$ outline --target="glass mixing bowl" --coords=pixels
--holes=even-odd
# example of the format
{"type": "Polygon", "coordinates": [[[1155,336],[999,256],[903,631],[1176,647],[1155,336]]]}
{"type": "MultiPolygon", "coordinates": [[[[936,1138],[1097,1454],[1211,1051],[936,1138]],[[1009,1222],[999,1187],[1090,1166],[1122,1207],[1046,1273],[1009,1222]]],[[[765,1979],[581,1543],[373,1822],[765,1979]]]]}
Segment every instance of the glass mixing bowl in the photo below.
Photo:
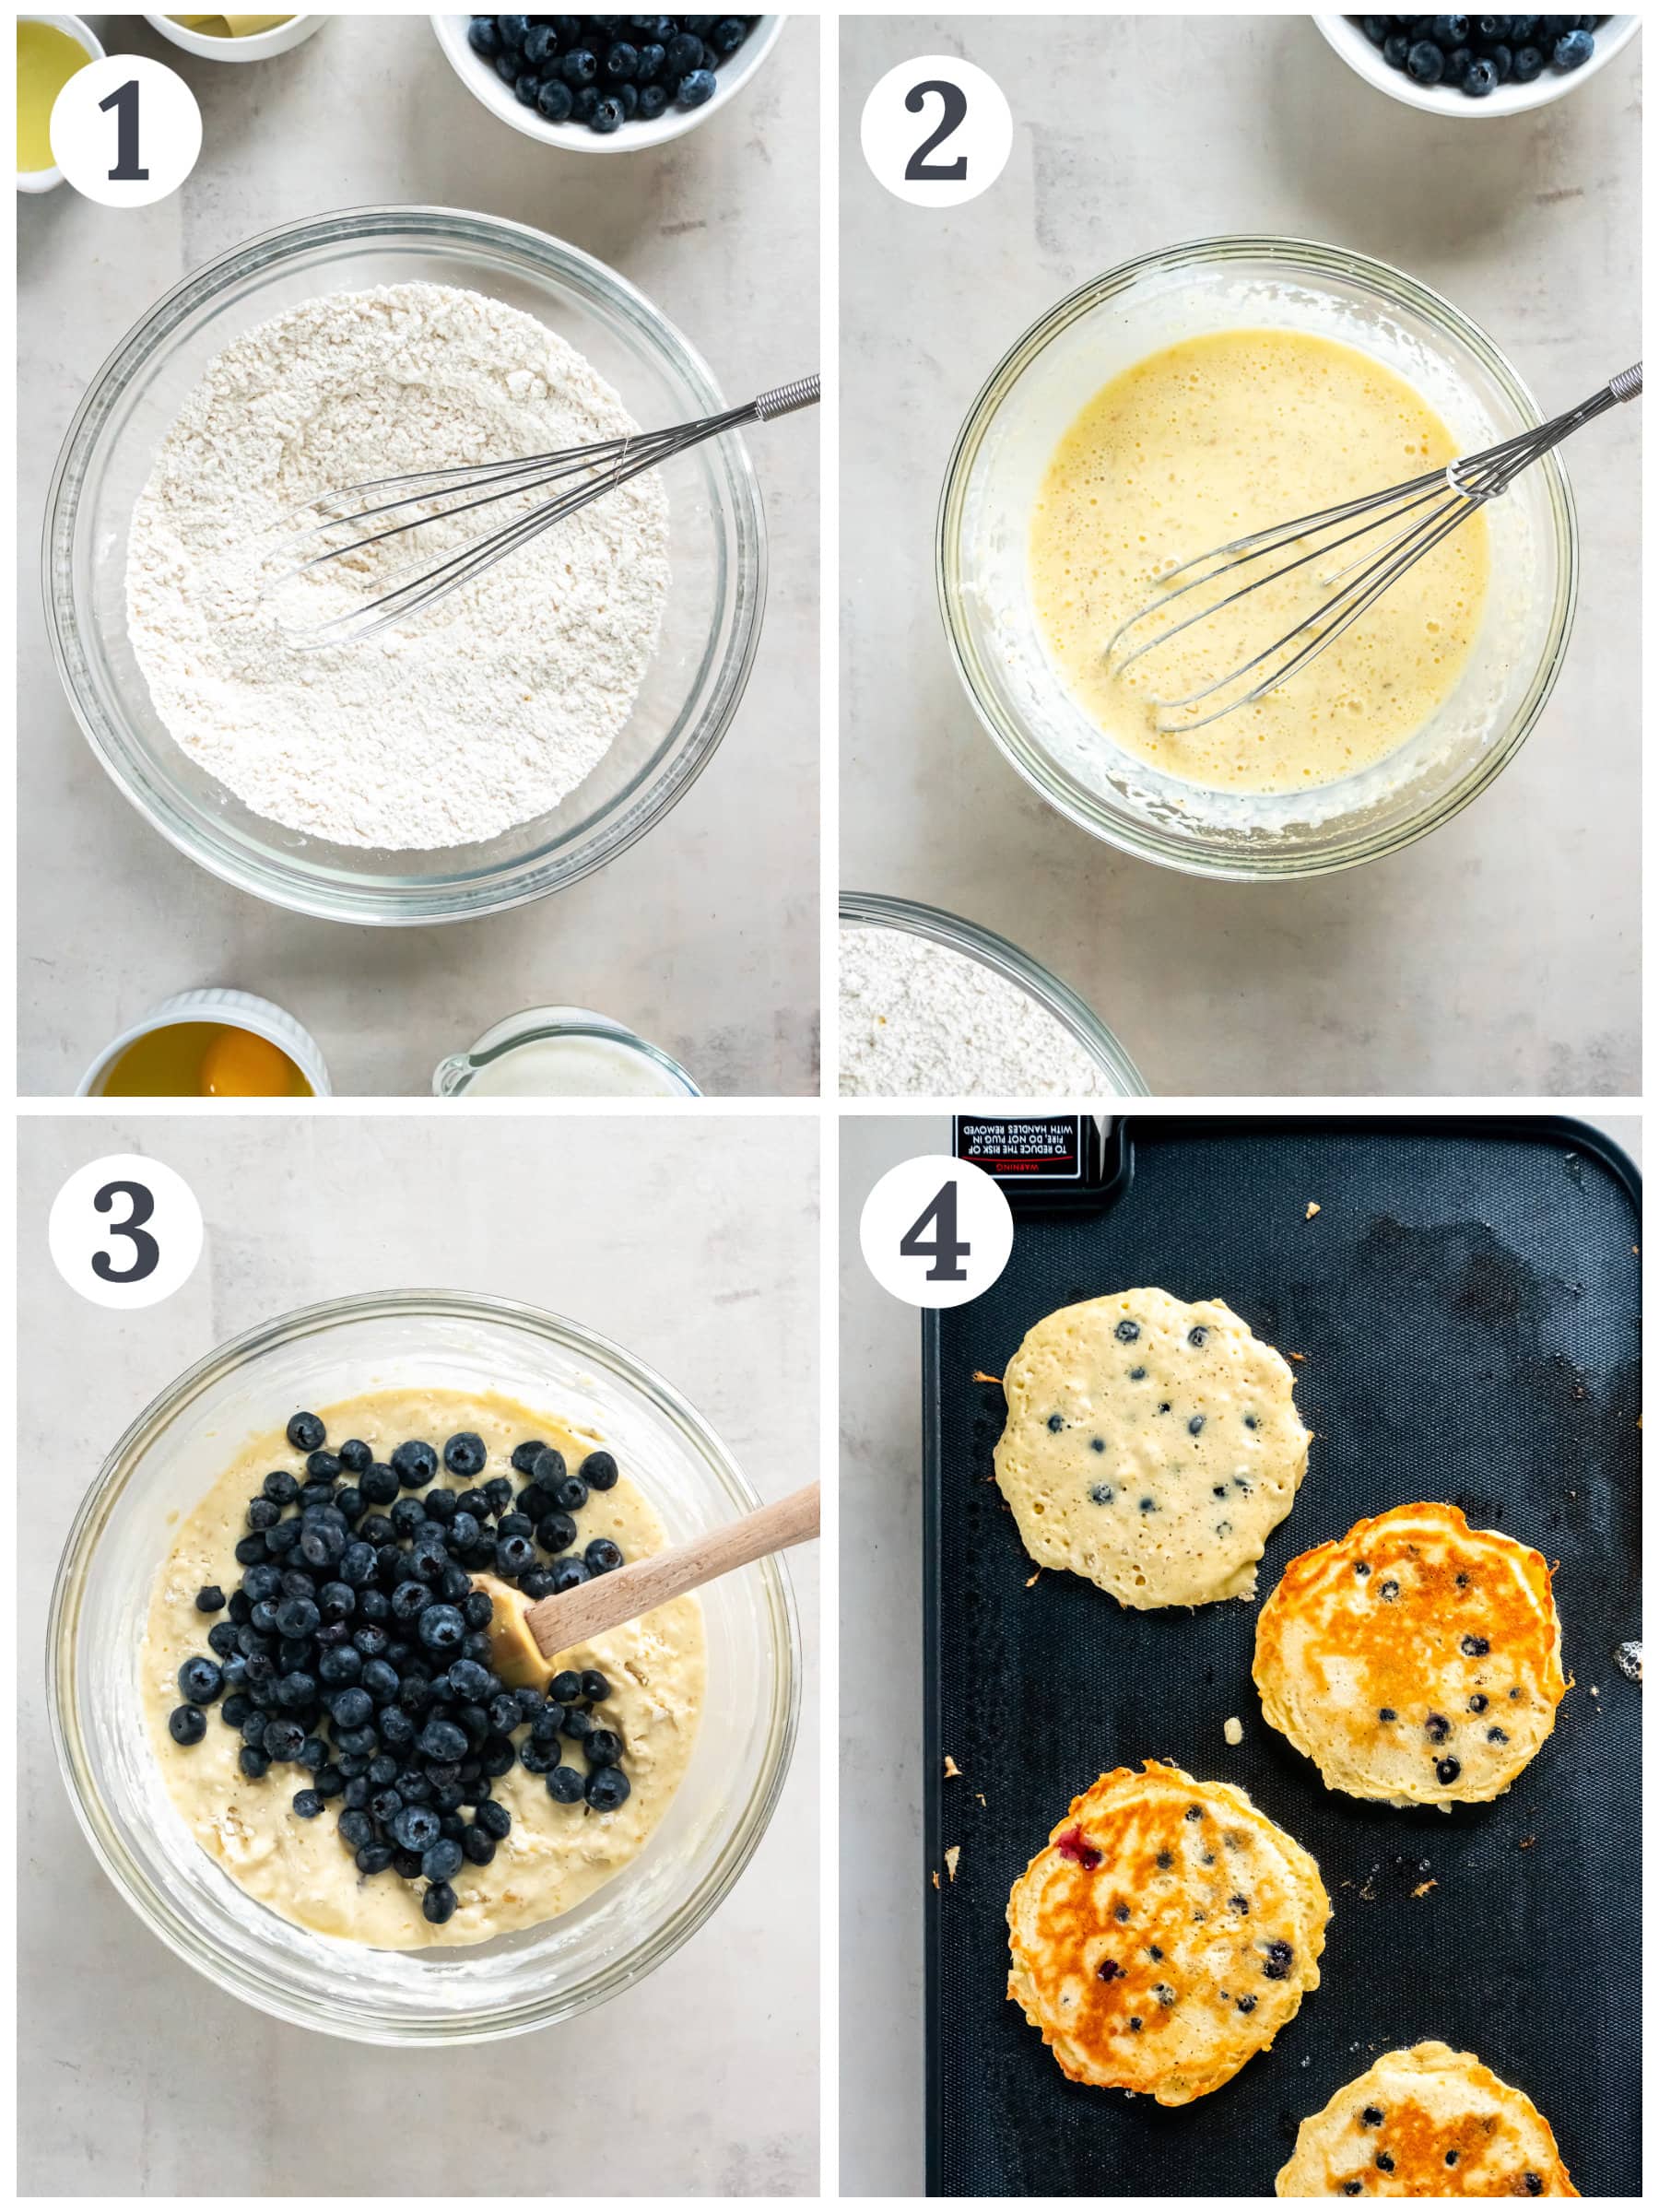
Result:
{"type": "Polygon", "coordinates": [[[954,913],[902,899],[870,893],[842,893],[840,901],[841,928],[878,927],[906,931],[976,961],[1030,995],[1068,1031],[1080,1047],[1098,1063],[1114,1097],[1149,1096],[1145,1082],[1122,1044],[1083,999],[1010,941],[954,913]]]}
{"type": "Polygon", "coordinates": [[[452,1292],[414,1290],[359,1296],[308,1308],[255,1329],[208,1355],[162,1393],[117,1443],[79,1509],[57,1574],[48,1624],[48,1697],[54,1741],[76,1812],[103,1867],[148,1928],[220,1987],[282,2019],[369,2042],[443,2044],[508,2036],[573,2016],[637,1981],[700,1928],[740,1876],[769,1822],[787,1769],[798,1712],[798,1637],[793,1598],[783,1564],[772,1558],[707,1584],[700,1594],[708,1641],[709,1690],[688,1772],[640,1856],[565,1916],[475,1947],[397,1953],[335,1940],[287,1922],[245,1893],[191,1835],[164,1788],[141,1712],[138,1658],[153,1586],[182,1514],[194,1508],[238,1450],[300,1404],[328,1404],[376,1384],[500,1390],[544,1412],[599,1430],[659,1512],[673,1543],[714,1529],[759,1502],[719,1440],[672,1387],[621,1348],[570,1321],[506,1300],[452,1292]]]}
{"type": "Polygon", "coordinates": [[[1044,798],[1085,830],[1129,853],[1194,874],[1241,880],[1326,873],[1400,849],[1465,807],[1517,752],[1549,696],[1566,648],[1577,591],[1576,521],[1559,456],[1546,456],[1487,509],[1492,578],[1481,628],[1458,686],[1423,729],[1385,759],[1341,782],[1282,795],[1210,793],[1164,774],[1118,747],[1070,693],[1039,630],[1028,579],[1029,515],[1056,443],[1085,404],[1111,379],[1160,348],[1208,331],[1281,326],[1343,340],[1395,369],[1430,402],[1466,453],[1541,421],[1530,392],[1487,335],[1445,300],[1389,265],[1333,247],[1269,236],[1206,240],[1143,257],[1083,286],[1031,327],[1004,358],[974,402],[949,463],[937,523],[936,584],[952,653],[976,711],[1012,764],[1044,798]]]}
{"type": "Polygon", "coordinates": [[[54,653],[73,708],[98,757],[132,804],[174,845],[226,881],[278,905],[326,918],[377,925],[461,919],[525,902],[563,888],[607,863],[663,818],[707,763],[740,701],[758,643],[765,594],[765,530],[758,486],[742,440],[729,434],[680,457],[659,472],[669,501],[672,581],[661,639],[628,721],[598,767],[553,811],[485,842],[425,853],[376,853],[328,842],[259,818],[189,759],[159,722],[127,639],[124,581],[128,524],[160,442],[212,358],[257,324],[323,293],[417,280],[472,288],[533,314],[568,341],[616,388],[637,420],[656,427],[706,416],[725,404],[701,358],[643,297],[599,262],[528,227],[472,212],[397,207],[350,210],[287,225],[252,240],[197,271],[151,309],[97,374],[70,427],[48,497],[43,553],[46,610],[54,653]]]}

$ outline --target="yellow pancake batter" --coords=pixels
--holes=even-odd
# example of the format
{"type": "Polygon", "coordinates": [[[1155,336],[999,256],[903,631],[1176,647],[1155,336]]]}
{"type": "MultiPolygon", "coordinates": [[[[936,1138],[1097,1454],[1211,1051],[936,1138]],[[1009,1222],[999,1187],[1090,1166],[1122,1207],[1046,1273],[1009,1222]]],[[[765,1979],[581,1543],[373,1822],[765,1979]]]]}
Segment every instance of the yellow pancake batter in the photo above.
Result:
{"type": "MultiPolygon", "coordinates": [[[[1404,576],[1355,625],[1277,691],[1193,731],[1158,732],[1154,702],[1193,693],[1274,642],[1331,594],[1330,571],[1362,553],[1373,558],[1392,533],[1384,531],[1279,581],[1115,674],[1107,670],[1104,649],[1120,624],[1158,594],[1159,575],[1235,537],[1406,479],[1457,457],[1451,432],[1414,389],[1392,371],[1348,345],[1297,331],[1258,328],[1187,339],[1150,357],[1106,385],[1081,412],[1056,447],[1033,512],[1029,549],[1033,600],[1041,633],[1077,699],[1112,740],[1165,772],[1206,788],[1277,794],[1337,781],[1378,761],[1413,736],[1453,689],[1478,629],[1490,568],[1485,518],[1477,513],[1404,576]]],[[[1209,602],[1200,591],[1183,603],[1182,614],[1209,602]]],[[[1156,633],[1142,625],[1132,644],[1156,633]]]]}
{"type": "MultiPolygon", "coordinates": [[[[243,1571],[233,1559],[249,1503],[270,1469],[284,1468],[303,1479],[303,1460],[279,1429],[248,1445],[182,1525],[157,1583],[140,1661],[148,1734],[171,1797],[198,1841],[246,1891],[286,1918],[323,1934],[390,1949],[472,1944],[565,1913],[636,1856],[663,1816],[688,1765],[705,1688],[705,1650],[701,1606],[688,1595],[562,1656],[560,1665],[604,1673],[612,1694],[597,1710],[601,1724],[621,1734],[631,1794],[614,1813],[552,1800],[542,1777],[516,1764],[492,1786],[513,1823],[488,1866],[466,1864],[453,1878],[458,1908],[445,1925],[423,1918],[422,1884],[388,1872],[362,1877],[336,1830],[337,1802],[309,1821],[292,1814],[291,1798],[311,1779],[299,1766],[275,1766],[258,1782],[240,1772],[241,1735],[208,1706],[206,1739],[186,1748],[170,1738],[167,1715],[182,1701],[176,1675],[185,1658],[206,1653],[211,1618],[195,1611],[195,1593],[208,1583],[234,1590],[243,1571]]],[[[484,1472],[469,1482],[440,1473],[437,1485],[463,1490],[503,1475],[524,1487],[508,1464],[514,1445],[535,1437],[561,1450],[572,1470],[603,1441],[500,1396],[433,1392],[380,1391],[320,1411],[330,1443],[359,1437],[383,1460],[405,1439],[423,1439],[438,1450],[458,1430],[477,1432],[490,1454],[484,1472]]],[[[593,1492],[578,1517],[581,1545],[608,1535],[633,1559],[665,1547],[663,1524],[624,1470],[612,1490],[593,1492]]],[[[575,1745],[562,1744],[563,1762],[586,1768],[575,1745]]]]}

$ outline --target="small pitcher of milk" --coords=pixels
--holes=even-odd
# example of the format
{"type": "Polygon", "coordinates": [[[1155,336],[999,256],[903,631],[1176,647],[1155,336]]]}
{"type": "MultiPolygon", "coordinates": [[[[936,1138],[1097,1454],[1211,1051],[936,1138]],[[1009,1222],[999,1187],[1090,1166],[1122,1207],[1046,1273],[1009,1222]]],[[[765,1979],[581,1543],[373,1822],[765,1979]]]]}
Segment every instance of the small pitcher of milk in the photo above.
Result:
{"type": "Polygon", "coordinates": [[[432,1089],[440,1097],[700,1097],[693,1079],[668,1054],[609,1017],[578,1006],[543,1006],[520,1012],[497,1023],[466,1052],[447,1057],[434,1071],[432,1089]]]}

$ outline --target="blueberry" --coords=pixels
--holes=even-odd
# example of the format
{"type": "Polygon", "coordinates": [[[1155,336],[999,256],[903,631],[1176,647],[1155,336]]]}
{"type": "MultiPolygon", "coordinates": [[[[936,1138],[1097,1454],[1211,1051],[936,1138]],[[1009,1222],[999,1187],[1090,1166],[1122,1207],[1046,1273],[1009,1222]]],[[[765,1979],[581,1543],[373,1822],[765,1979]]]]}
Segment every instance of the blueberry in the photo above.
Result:
{"type": "Polygon", "coordinates": [[[1355,1563],[1354,1571],[1356,1578],[1359,1580],[1368,1579],[1372,1570],[1368,1562],[1362,1560],[1355,1563]]]}
{"type": "Polygon", "coordinates": [[[185,1703],[174,1708],[169,1717],[169,1731],[174,1742],[183,1747],[193,1746],[202,1740],[206,1731],[206,1719],[199,1705],[185,1703]]]}
{"type": "Polygon", "coordinates": [[[383,1463],[375,1463],[362,1476],[360,1486],[363,1498],[370,1505],[387,1505],[396,1499],[400,1487],[398,1476],[393,1467],[383,1463]]]}
{"type": "Polygon", "coordinates": [[[1432,1742],[1443,1744],[1450,1733],[1450,1724],[1446,1717],[1432,1712],[1428,1715],[1425,1724],[1426,1732],[1432,1742]]]}
{"type": "Polygon", "coordinates": [[[630,1784],[627,1776],[618,1766],[607,1765],[592,1770],[586,1778],[584,1794],[588,1805],[597,1812],[609,1812],[618,1809],[630,1794],[630,1784]]]}
{"type": "Polygon", "coordinates": [[[607,81],[614,84],[632,80],[637,76],[640,56],[636,46],[626,41],[618,41],[608,46],[604,62],[604,74],[607,81]]]}
{"type": "Polygon", "coordinates": [[[1383,1582],[1380,1586],[1379,1594],[1385,1603],[1393,1604],[1397,1599],[1399,1593],[1399,1583],[1392,1578],[1383,1582]]]}
{"type": "Polygon", "coordinates": [[[1139,1501],[1139,1511],[1143,1513],[1149,1513],[1157,1510],[1155,1502],[1150,1496],[1141,1498],[1139,1501]]]}
{"type": "Polygon", "coordinates": [[[1512,77],[1516,83],[1531,83],[1540,76],[1545,65],[1544,54],[1535,45],[1523,45],[1513,49],[1512,77]]]}
{"type": "Polygon", "coordinates": [[[529,19],[523,16],[501,16],[495,18],[500,38],[503,45],[518,50],[522,49],[529,31],[529,19]]]}
{"type": "MultiPolygon", "coordinates": [[[[446,1604],[429,1605],[419,1615],[418,1634],[421,1644],[430,1652],[441,1653],[459,1651],[466,1632],[465,1618],[457,1607],[446,1604]]],[[[397,1610],[397,1597],[410,1586],[405,1583],[394,1596],[394,1610],[397,1610]]]]}
{"type": "Polygon", "coordinates": [[[1361,2124],[1367,2127],[1374,2127],[1382,2125],[1384,2116],[1383,2112],[1373,2105],[1368,2105],[1361,2112],[1361,2124]]]}
{"type": "Polygon", "coordinates": [[[239,1766],[243,1775],[252,1780],[263,1779],[269,1770],[270,1759],[261,1747],[245,1742],[239,1755],[239,1766]]]}
{"type": "Polygon", "coordinates": [[[299,1496],[299,1485],[292,1474],[286,1470],[272,1470],[265,1477],[262,1486],[263,1494],[267,1500],[280,1507],[293,1503],[299,1496]]]}
{"type": "Polygon", "coordinates": [[[500,50],[500,33],[495,19],[489,17],[473,17],[469,22],[468,42],[472,50],[487,59],[492,59],[500,50]]]}
{"type": "Polygon", "coordinates": [[[326,1432],[323,1423],[313,1413],[298,1412],[288,1420],[286,1431],[288,1441],[293,1449],[303,1453],[318,1451],[325,1441],[326,1432]]]}
{"type": "Polygon", "coordinates": [[[1487,1740],[1491,1743],[1503,1744],[1509,1741],[1507,1734],[1501,1727],[1494,1725],[1487,1731],[1487,1740]]]}
{"type": "Polygon", "coordinates": [[[724,58],[737,50],[747,37],[747,25],[740,17],[717,19],[707,34],[707,41],[718,57],[724,58]]]}
{"type": "Polygon", "coordinates": [[[1140,1334],[1140,1324],[1132,1320],[1122,1320],[1116,1325],[1115,1335],[1119,1340],[1126,1343],[1137,1340],[1140,1334]]]}
{"type": "Polygon", "coordinates": [[[321,1615],[318,1607],[311,1599],[304,1597],[289,1597],[278,1607],[276,1613],[276,1628],[283,1637],[295,1640],[302,1640],[311,1638],[321,1624],[321,1615]]]}
{"type": "Polygon", "coordinates": [[[696,72],[701,69],[703,52],[701,39],[681,29],[665,41],[665,64],[670,74],[679,78],[688,72],[696,72]]]}
{"type": "Polygon", "coordinates": [[[606,1677],[596,1669],[586,1669],[582,1672],[580,1681],[582,1698],[592,1703],[602,1702],[610,1696],[610,1687],[606,1677]]]}
{"type": "Polygon", "coordinates": [[[567,1712],[563,1733],[571,1740],[580,1743],[595,1731],[597,1724],[591,1714],[583,1709],[577,1708],[567,1712]]]}
{"type": "Polygon", "coordinates": [[[1276,1939],[1267,1945],[1263,1971],[1266,1978],[1277,1980],[1287,1979],[1293,1956],[1292,1946],[1281,1939],[1276,1939]]]}
{"type": "Polygon", "coordinates": [[[539,19],[531,28],[526,36],[523,49],[525,60],[538,70],[544,68],[556,54],[558,42],[557,33],[551,24],[539,19]]]}
{"type": "Polygon", "coordinates": [[[564,55],[560,63],[560,72],[564,82],[574,91],[593,87],[596,81],[599,66],[597,57],[589,47],[577,46],[564,55]]]}
{"type": "Polygon", "coordinates": [[[1384,17],[1362,17],[1359,20],[1363,33],[1372,44],[1382,46],[1390,32],[1391,18],[1384,17]]]}
{"type": "Polygon", "coordinates": [[[456,1909],[457,1900],[455,1891],[446,1880],[430,1884],[425,1892],[422,1902],[423,1914],[428,1921],[435,1924],[444,1924],[452,1918],[456,1909]]]}
{"type": "Polygon", "coordinates": [[[1187,1426],[1189,1433],[1196,1437],[1201,1433],[1205,1426],[1206,1416],[1195,1415],[1189,1419],[1187,1426]]]}
{"type": "Polygon", "coordinates": [[[510,1456],[510,1465],[515,1472],[527,1477],[533,1476],[535,1459],[547,1447],[541,1440],[528,1440],[515,1446],[510,1456]]]}
{"type": "Polygon", "coordinates": [[[535,1485],[551,1496],[567,1471],[567,1464],[562,1453],[553,1447],[541,1447],[528,1470],[535,1485]]]}
{"type": "Polygon", "coordinates": [[[390,1464],[404,1488],[412,1489],[423,1487],[434,1478],[438,1471],[438,1456],[433,1448],[424,1441],[411,1440],[399,1444],[392,1453],[390,1464]]]}
{"type": "MultiPolygon", "coordinates": [[[[712,95],[715,89],[715,76],[709,69],[694,69],[681,77],[677,97],[678,104],[685,109],[693,109],[705,103],[712,95]]],[[[607,1806],[601,1809],[613,1809],[607,1806]]]]}
{"type": "Polygon", "coordinates": [[[1194,1326],[1188,1332],[1188,1343],[1194,1347],[1202,1347],[1207,1341],[1208,1330],[1206,1326],[1200,1324],[1194,1326]]]}
{"type": "Polygon", "coordinates": [[[559,124],[570,119],[573,104],[571,88],[559,77],[548,77],[542,81],[537,94],[536,104],[541,114],[550,123],[559,124]]]}
{"type": "Polygon", "coordinates": [[[609,1538],[600,1537],[593,1540],[586,1546],[583,1557],[590,1574],[596,1575],[611,1572],[620,1568],[624,1562],[624,1556],[617,1544],[609,1538]]]}
{"type": "Polygon", "coordinates": [[[1065,1424],[1064,1416],[1059,1413],[1054,1413],[1048,1418],[1047,1426],[1051,1432],[1058,1432],[1065,1429],[1065,1424]]]}
{"type": "Polygon", "coordinates": [[[453,1722],[436,1717],[428,1723],[418,1739],[418,1747],[425,1759],[435,1762],[458,1762],[465,1757],[468,1747],[465,1732],[453,1722]]]}
{"type": "Polygon", "coordinates": [[[218,1698],[223,1686],[222,1670],[217,1663],[203,1656],[194,1656],[186,1660],[179,1670],[178,1686],[182,1694],[189,1702],[198,1705],[208,1704],[218,1698]]]}
{"type": "MultiPolygon", "coordinates": [[[[439,1816],[426,1806],[407,1802],[391,1822],[391,1832],[396,1843],[407,1852],[423,1853],[438,1841],[441,1831],[439,1816]]],[[[404,1794],[406,1799],[408,1792],[406,1787],[404,1794]]]]}
{"type": "Polygon", "coordinates": [[[464,1431],[452,1435],[443,1447],[443,1464],[450,1474],[468,1480],[483,1471],[488,1460],[488,1453],[481,1439],[477,1433],[464,1431]]]}
{"type": "Polygon", "coordinates": [[[457,1841],[441,1835],[423,1853],[421,1871],[425,1878],[433,1883],[444,1883],[459,1870],[464,1861],[464,1852],[457,1841]]]}
{"type": "Polygon", "coordinates": [[[1497,88],[1499,78],[1493,64],[1484,57],[1472,60],[1462,78],[1462,88],[1466,97],[1485,98],[1497,88]]]}
{"type": "Polygon", "coordinates": [[[1432,40],[1422,40],[1411,44],[1406,56],[1406,72],[1414,80],[1426,85],[1435,85],[1442,79],[1445,66],[1445,51],[1432,40]]]}
{"type": "Polygon", "coordinates": [[[1555,67],[1565,72],[1574,70],[1592,58],[1594,49],[1594,40],[1591,30],[1578,28],[1556,41],[1552,57],[1555,67]]]}
{"type": "Polygon", "coordinates": [[[535,1563],[535,1547],[527,1536],[513,1535],[503,1539],[495,1546],[495,1570],[503,1579],[513,1580],[535,1563]]]}
{"type": "Polygon", "coordinates": [[[194,1602],[196,1610],[204,1614],[211,1614],[223,1610],[227,1603],[223,1590],[217,1585],[206,1585],[199,1590],[194,1602]]]}
{"type": "Polygon", "coordinates": [[[1484,1656],[1489,1653],[1490,1647],[1488,1639],[1470,1634],[1462,1637],[1460,1648],[1465,1655],[1473,1656],[1484,1656]]]}
{"type": "Polygon", "coordinates": [[[294,1814],[300,1818],[309,1819],[317,1817],[324,1808],[324,1800],[321,1794],[314,1789],[301,1789],[294,1794],[291,1805],[294,1814]]]}
{"type": "Polygon", "coordinates": [[[1512,48],[1504,43],[1495,43],[1488,48],[1486,56],[1495,71],[1500,84],[1508,81],[1512,74],[1513,61],[1512,48]]]}
{"type": "Polygon", "coordinates": [[[558,1561],[552,1571],[554,1577],[555,1594],[561,1594],[590,1580],[590,1570],[584,1562],[571,1558],[566,1558],[558,1561]]]}
{"type": "Polygon", "coordinates": [[[567,1669],[557,1674],[549,1683],[547,1695],[552,1701],[567,1706],[578,1702],[582,1696],[582,1676],[578,1671],[567,1669]]]}
{"type": "Polygon", "coordinates": [[[595,1727],[586,1737],[582,1747],[591,1767],[616,1765],[621,1760],[624,1749],[621,1738],[613,1731],[595,1727]]]}
{"type": "Polygon", "coordinates": [[[1465,44],[1469,37],[1469,18],[1459,15],[1427,18],[1426,33],[1444,49],[1450,51],[1465,44]]]}
{"type": "Polygon", "coordinates": [[[587,1503],[589,1493],[587,1485],[580,1476],[566,1475],[554,1483],[551,1492],[556,1507],[564,1512],[573,1514],[580,1512],[587,1503]]]}
{"type": "Polygon", "coordinates": [[[1253,2011],[1257,2001],[1253,1994],[1246,1994],[1237,1999],[1237,2008],[1241,2013],[1248,2014],[1253,2011]]]}
{"type": "Polygon", "coordinates": [[[1412,41],[1407,34],[1403,32],[1392,32],[1383,43],[1382,50],[1383,57],[1388,65],[1395,69],[1404,69],[1412,41]]]}
{"type": "Polygon", "coordinates": [[[1448,1756],[1437,1762],[1435,1770],[1437,1781],[1443,1785],[1448,1786],[1456,1781],[1461,1771],[1461,1763],[1455,1757],[1448,1756]]]}
{"type": "Polygon", "coordinates": [[[329,1710],[336,1730],[354,1731],[366,1725],[373,1716],[373,1703],[369,1692],[358,1686],[340,1689],[330,1700],[329,1710]]]}
{"type": "Polygon", "coordinates": [[[1378,1708],[1378,1720],[1387,1723],[1397,1720],[1397,1713],[1394,1709],[1387,1707],[1378,1708]]]}

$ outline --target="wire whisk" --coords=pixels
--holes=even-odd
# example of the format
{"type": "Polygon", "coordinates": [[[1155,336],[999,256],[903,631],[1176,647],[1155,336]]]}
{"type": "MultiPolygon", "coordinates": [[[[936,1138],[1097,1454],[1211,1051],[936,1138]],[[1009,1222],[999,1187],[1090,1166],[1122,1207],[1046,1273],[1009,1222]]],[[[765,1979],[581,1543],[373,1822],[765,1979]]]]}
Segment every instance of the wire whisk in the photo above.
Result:
{"type": "Polygon", "coordinates": [[[1274,642],[1182,699],[1155,699],[1156,725],[1160,734],[1191,733],[1277,690],[1359,619],[1406,571],[1452,535],[1480,506],[1501,496],[1527,467],[1596,417],[1641,393],[1642,369],[1638,362],[1577,406],[1533,429],[1396,486],[1349,500],[1288,522],[1241,535],[1165,573],[1159,594],[1122,623],[1104,648],[1108,671],[1118,677],[1140,659],[1278,580],[1332,557],[1382,530],[1392,534],[1332,571],[1322,567],[1317,582],[1340,587],[1274,642]],[[1197,590],[1291,548],[1296,557],[1253,577],[1124,652],[1129,634],[1197,590]],[[1195,717],[1190,711],[1241,685],[1247,687],[1195,717]]]}
{"type": "Polygon", "coordinates": [[[283,621],[290,643],[306,650],[363,641],[422,613],[589,503],[710,439],[818,404],[821,379],[816,374],[762,394],[747,404],[688,424],[500,462],[438,468],[360,482],[323,495],[288,517],[280,547],[271,558],[288,562],[260,591],[262,600],[286,593],[291,605],[306,580],[340,580],[358,594],[354,604],[316,622],[283,621]],[[560,486],[565,487],[435,559],[429,547],[386,573],[371,549],[497,505],[560,486]]]}

